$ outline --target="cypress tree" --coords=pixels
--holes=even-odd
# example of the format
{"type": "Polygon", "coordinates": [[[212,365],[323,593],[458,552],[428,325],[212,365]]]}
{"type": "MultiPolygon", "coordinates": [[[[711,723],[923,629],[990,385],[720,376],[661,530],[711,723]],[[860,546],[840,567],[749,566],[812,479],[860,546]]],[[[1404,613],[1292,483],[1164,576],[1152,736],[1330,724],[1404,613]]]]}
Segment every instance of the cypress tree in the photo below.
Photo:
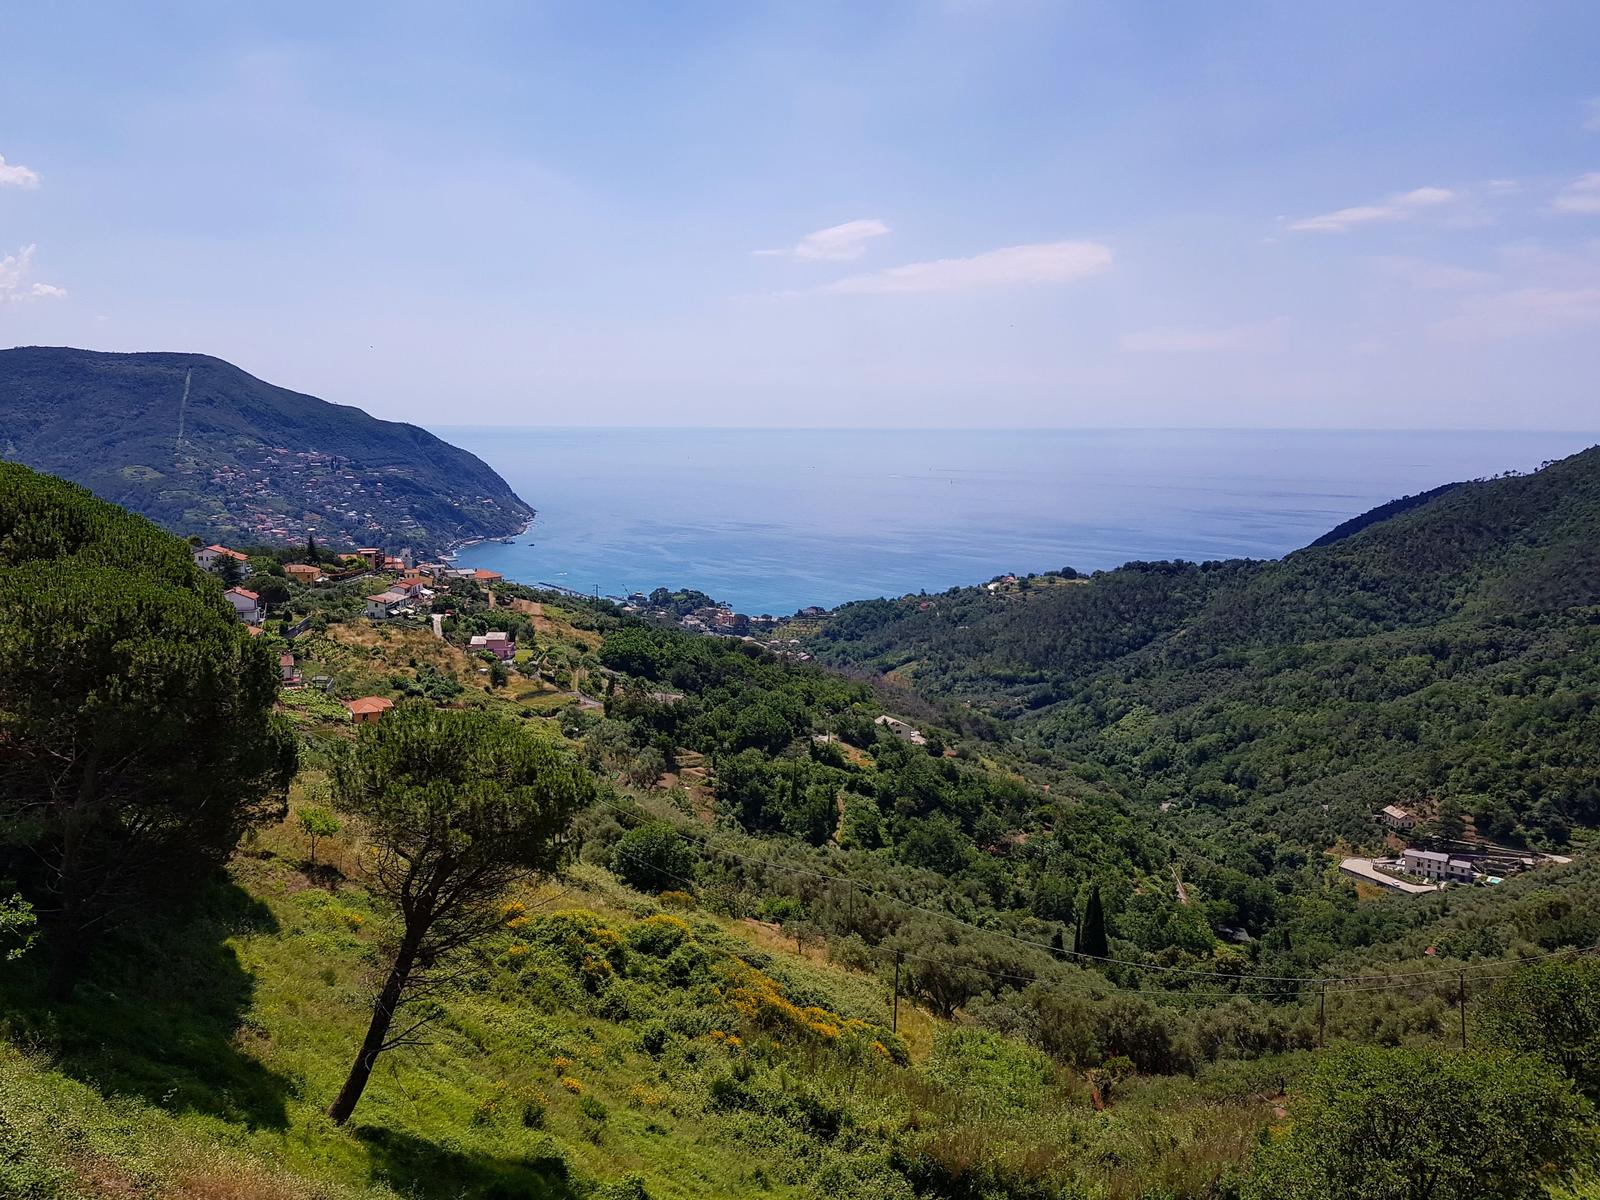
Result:
{"type": "Polygon", "coordinates": [[[1078,953],[1098,958],[1108,957],[1108,943],[1103,909],[1098,883],[1092,885],[1084,911],[1077,941],[1078,953]]]}

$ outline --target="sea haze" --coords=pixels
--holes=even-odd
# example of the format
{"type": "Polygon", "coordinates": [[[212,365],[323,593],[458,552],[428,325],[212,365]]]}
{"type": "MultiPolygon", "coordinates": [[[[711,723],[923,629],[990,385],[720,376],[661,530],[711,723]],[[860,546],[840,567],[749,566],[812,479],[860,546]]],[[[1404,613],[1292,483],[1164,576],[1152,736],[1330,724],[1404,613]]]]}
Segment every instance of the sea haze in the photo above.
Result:
{"type": "Polygon", "coordinates": [[[1110,568],[1129,560],[1277,557],[1306,544],[1343,520],[1389,500],[1446,482],[1536,467],[1600,441],[1594,433],[1120,430],[982,431],[615,429],[444,427],[435,432],[485,459],[539,512],[536,523],[514,546],[486,542],[461,553],[461,564],[498,570],[513,579],[615,595],[662,586],[697,588],[748,613],[791,613],[799,607],[978,583],[1004,572],[1110,568]]]}

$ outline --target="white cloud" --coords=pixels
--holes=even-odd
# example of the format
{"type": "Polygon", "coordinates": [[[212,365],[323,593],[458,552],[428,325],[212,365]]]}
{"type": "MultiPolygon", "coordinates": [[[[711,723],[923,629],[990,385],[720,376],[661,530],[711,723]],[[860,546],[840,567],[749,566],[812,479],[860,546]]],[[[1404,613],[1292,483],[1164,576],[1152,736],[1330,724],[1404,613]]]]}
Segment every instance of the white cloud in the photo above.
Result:
{"type": "Polygon", "coordinates": [[[1350,207],[1298,220],[1289,225],[1290,230],[1306,232],[1344,233],[1355,227],[1369,224],[1405,220],[1419,210],[1452,202],[1458,198],[1458,194],[1446,188],[1422,187],[1396,195],[1381,203],[1350,207]]]}
{"type": "Polygon", "coordinates": [[[809,233],[791,248],[755,251],[760,256],[782,256],[811,261],[850,261],[863,256],[871,240],[889,233],[891,228],[879,219],[860,219],[809,233]]]}
{"type": "Polygon", "coordinates": [[[1281,319],[1231,327],[1209,328],[1154,328],[1124,335],[1118,340],[1121,351],[1137,353],[1200,353],[1257,350],[1268,348],[1276,341],[1286,323],[1281,319]]]}
{"type": "Polygon", "coordinates": [[[1587,99],[1584,103],[1585,116],[1582,123],[1582,127],[1585,131],[1594,132],[1600,132],[1600,97],[1587,99]]]}
{"type": "Polygon", "coordinates": [[[1551,204],[1552,210],[1558,213],[1582,215],[1600,215],[1600,172],[1589,172],[1569,183],[1556,195],[1551,204]]]}
{"type": "Polygon", "coordinates": [[[30,168],[20,164],[8,164],[3,155],[0,155],[0,187],[11,186],[29,189],[37,188],[41,181],[38,173],[30,168]]]}
{"type": "Polygon", "coordinates": [[[1399,256],[1374,257],[1371,261],[1374,270],[1419,289],[1430,290],[1464,289],[1482,287],[1495,282],[1496,276],[1490,272],[1399,256]]]}
{"type": "Polygon", "coordinates": [[[1458,314],[1435,325],[1434,333],[1448,340],[1473,341],[1530,335],[1548,331],[1600,325],[1600,287],[1561,288],[1544,286],[1530,286],[1472,299],[1465,303],[1458,314]]]}
{"type": "Polygon", "coordinates": [[[40,299],[64,299],[67,294],[65,289],[43,282],[29,282],[36,247],[30,244],[21,248],[16,254],[0,258],[0,303],[24,302],[40,299]]]}
{"type": "Polygon", "coordinates": [[[950,258],[907,264],[880,271],[844,278],[816,290],[836,294],[918,294],[965,291],[1021,285],[1067,283],[1108,269],[1113,259],[1112,251],[1102,244],[1084,241],[1060,241],[1007,247],[963,258],[950,258]]]}

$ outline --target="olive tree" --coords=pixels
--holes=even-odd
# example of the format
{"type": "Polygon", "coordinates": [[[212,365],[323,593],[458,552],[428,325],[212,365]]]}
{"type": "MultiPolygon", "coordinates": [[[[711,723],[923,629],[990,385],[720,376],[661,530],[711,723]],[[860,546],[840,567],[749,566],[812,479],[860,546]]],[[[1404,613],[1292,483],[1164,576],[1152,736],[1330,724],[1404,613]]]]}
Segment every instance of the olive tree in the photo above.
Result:
{"type": "Polygon", "coordinates": [[[327,1111],[333,1121],[343,1125],[355,1109],[380,1053],[409,1042],[427,1019],[426,1010],[397,1032],[396,1015],[405,1004],[419,998],[439,967],[453,954],[492,932],[503,921],[499,900],[518,875],[550,870],[558,863],[569,818],[593,797],[592,778],[575,759],[514,722],[476,710],[440,710],[412,702],[393,709],[380,723],[363,726],[355,743],[333,768],[333,804],[354,820],[366,838],[366,871],[371,892],[394,907],[398,930],[382,985],[374,1000],[369,1026],[342,1090],[327,1111]]]}

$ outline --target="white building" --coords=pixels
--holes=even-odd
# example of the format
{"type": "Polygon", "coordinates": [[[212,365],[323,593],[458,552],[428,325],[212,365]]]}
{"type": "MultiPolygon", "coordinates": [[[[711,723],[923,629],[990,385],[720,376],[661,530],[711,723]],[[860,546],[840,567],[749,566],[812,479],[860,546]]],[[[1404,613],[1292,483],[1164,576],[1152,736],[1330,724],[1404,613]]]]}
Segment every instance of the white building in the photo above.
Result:
{"type": "Polygon", "coordinates": [[[1383,823],[1395,829],[1408,830],[1413,828],[1416,823],[1415,817],[1404,809],[1394,805],[1387,805],[1376,815],[1383,823]]]}
{"type": "Polygon", "coordinates": [[[888,729],[895,737],[914,745],[926,745],[926,739],[921,732],[907,723],[893,717],[885,715],[880,715],[875,719],[875,723],[888,729]]]}
{"type": "Polygon", "coordinates": [[[390,590],[366,597],[366,616],[376,620],[384,620],[395,616],[401,608],[411,603],[413,598],[406,592],[390,590]]]}
{"type": "Polygon", "coordinates": [[[238,587],[234,587],[227,590],[224,594],[240,619],[251,625],[258,625],[262,618],[263,610],[257,593],[238,587]]]}
{"type": "Polygon", "coordinates": [[[219,559],[230,558],[237,562],[240,570],[240,578],[247,578],[251,572],[247,556],[241,552],[219,545],[211,545],[193,551],[192,556],[196,565],[207,571],[215,571],[219,559]]]}
{"type": "Polygon", "coordinates": [[[1451,857],[1443,852],[1406,848],[1403,853],[1402,862],[1404,870],[1432,881],[1469,884],[1475,882],[1478,877],[1478,872],[1471,862],[1451,857]]]}

